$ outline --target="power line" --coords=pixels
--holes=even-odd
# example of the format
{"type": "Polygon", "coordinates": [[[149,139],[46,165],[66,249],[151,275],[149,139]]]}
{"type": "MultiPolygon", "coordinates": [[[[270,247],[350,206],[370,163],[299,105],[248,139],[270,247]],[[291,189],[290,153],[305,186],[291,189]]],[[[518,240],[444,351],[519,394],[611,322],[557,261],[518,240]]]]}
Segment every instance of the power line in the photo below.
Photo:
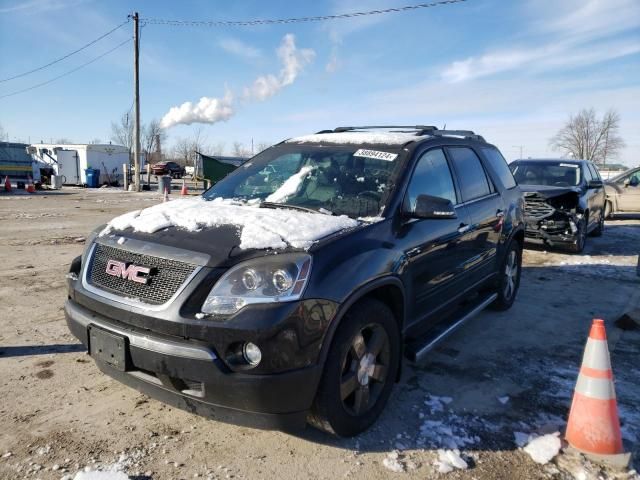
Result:
{"type": "Polygon", "coordinates": [[[113,48],[109,50],[87,62],[79,66],[60,75],[46,81],[21,90],[16,91],[5,95],[0,95],[0,99],[13,96],[22,93],[47,85],[55,81],[79,70],[93,63],[109,54],[119,48],[133,40],[130,38],[117,45],[113,48]]]}
{"type": "Polygon", "coordinates": [[[209,21],[191,20],[173,20],[154,18],[146,18],[140,20],[146,24],[195,27],[199,26],[214,27],[226,27],[283,24],[325,21],[391,13],[395,13],[441,6],[465,2],[468,0],[441,0],[432,2],[384,9],[322,16],[316,16],[276,19],[261,19],[234,21],[219,21],[213,20],[209,21]]]}
{"type": "Polygon", "coordinates": [[[114,32],[129,22],[129,18],[127,20],[104,34],[79,48],[61,57],[46,64],[36,68],[13,76],[8,78],[0,79],[0,83],[6,82],[14,79],[22,77],[41,70],[57,63],[64,60],[96,43],[114,32]]]}

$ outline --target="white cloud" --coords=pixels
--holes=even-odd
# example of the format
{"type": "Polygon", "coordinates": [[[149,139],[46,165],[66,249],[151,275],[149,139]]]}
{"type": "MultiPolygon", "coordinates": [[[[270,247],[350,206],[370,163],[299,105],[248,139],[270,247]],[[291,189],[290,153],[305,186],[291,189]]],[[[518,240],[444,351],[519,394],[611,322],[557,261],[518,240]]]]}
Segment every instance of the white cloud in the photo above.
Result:
{"type": "Polygon", "coordinates": [[[253,99],[262,101],[274,95],[284,87],[292,84],[304,68],[308,64],[315,58],[315,52],[310,49],[298,49],[295,44],[295,37],[291,34],[287,34],[283,39],[281,44],[277,50],[277,54],[283,66],[278,76],[271,74],[258,77],[254,82],[252,86],[245,88],[244,95],[245,99],[253,99]]]}
{"type": "MultiPolygon", "coordinates": [[[[278,75],[271,74],[259,76],[250,87],[245,87],[243,97],[244,101],[263,101],[279,92],[283,88],[293,84],[306,65],[314,59],[316,53],[310,49],[298,49],[295,44],[295,37],[291,34],[286,34],[277,50],[277,55],[282,64],[282,68],[278,75]]],[[[203,97],[195,104],[188,101],[178,106],[171,107],[161,120],[161,127],[168,128],[179,124],[206,123],[211,124],[230,119],[235,114],[234,97],[231,91],[227,91],[223,98],[209,97],[203,97]]]]}
{"type": "Polygon", "coordinates": [[[234,113],[233,104],[233,95],[228,90],[223,98],[202,97],[195,105],[191,102],[184,102],[179,106],[171,107],[168,113],[161,119],[161,128],[168,128],[178,124],[184,124],[189,125],[193,123],[216,123],[221,121],[225,121],[232,117],[234,113]]]}
{"type": "Polygon", "coordinates": [[[231,54],[250,60],[254,60],[260,58],[262,54],[261,50],[257,48],[247,44],[237,39],[233,38],[223,38],[217,43],[221,48],[231,54]]]}

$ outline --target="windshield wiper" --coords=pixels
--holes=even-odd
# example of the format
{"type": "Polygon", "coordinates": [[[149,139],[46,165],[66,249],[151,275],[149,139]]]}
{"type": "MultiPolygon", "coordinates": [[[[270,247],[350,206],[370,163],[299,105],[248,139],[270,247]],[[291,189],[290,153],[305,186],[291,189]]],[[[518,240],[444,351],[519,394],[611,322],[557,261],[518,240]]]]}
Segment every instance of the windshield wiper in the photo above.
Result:
{"type": "Polygon", "coordinates": [[[270,202],[263,201],[260,205],[261,208],[285,208],[303,211],[316,214],[319,213],[324,213],[313,209],[301,206],[288,204],[284,203],[270,202]]]}

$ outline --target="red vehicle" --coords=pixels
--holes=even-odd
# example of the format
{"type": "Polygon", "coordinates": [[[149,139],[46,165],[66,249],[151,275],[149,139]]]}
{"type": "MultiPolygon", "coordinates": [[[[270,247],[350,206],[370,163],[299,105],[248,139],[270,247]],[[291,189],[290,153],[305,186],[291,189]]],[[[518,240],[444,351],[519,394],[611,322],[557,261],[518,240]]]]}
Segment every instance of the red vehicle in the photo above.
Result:
{"type": "Polygon", "coordinates": [[[151,173],[157,176],[164,175],[169,175],[173,178],[182,178],[185,174],[185,168],[175,162],[168,161],[166,162],[159,162],[151,166],[151,173]]]}

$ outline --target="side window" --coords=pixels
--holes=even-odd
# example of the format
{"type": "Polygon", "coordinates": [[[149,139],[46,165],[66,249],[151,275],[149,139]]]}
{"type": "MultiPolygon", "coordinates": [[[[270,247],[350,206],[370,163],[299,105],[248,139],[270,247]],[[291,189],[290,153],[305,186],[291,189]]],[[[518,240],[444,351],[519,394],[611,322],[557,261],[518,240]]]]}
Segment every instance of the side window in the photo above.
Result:
{"type": "Polygon", "coordinates": [[[583,164],[582,171],[583,169],[583,175],[586,181],[587,182],[591,182],[594,178],[589,164],[587,163],[588,164],[583,164]]]}
{"type": "Polygon", "coordinates": [[[423,154],[418,161],[408,188],[407,197],[408,202],[411,209],[415,208],[417,197],[422,194],[425,194],[448,199],[455,205],[457,202],[454,184],[449,166],[445,156],[441,149],[434,149],[423,154]]]}
{"type": "Polygon", "coordinates": [[[481,148],[492,170],[498,177],[506,189],[511,189],[517,185],[513,176],[504,158],[498,150],[494,148],[481,148]]]}
{"type": "Polygon", "coordinates": [[[598,169],[594,164],[590,163],[588,165],[592,175],[592,178],[595,180],[601,180],[601,178],[598,169]]]}
{"type": "Polygon", "coordinates": [[[455,167],[462,194],[462,199],[464,202],[479,198],[490,194],[491,190],[487,178],[486,174],[479,158],[472,149],[465,147],[449,147],[448,149],[455,167]]]}

